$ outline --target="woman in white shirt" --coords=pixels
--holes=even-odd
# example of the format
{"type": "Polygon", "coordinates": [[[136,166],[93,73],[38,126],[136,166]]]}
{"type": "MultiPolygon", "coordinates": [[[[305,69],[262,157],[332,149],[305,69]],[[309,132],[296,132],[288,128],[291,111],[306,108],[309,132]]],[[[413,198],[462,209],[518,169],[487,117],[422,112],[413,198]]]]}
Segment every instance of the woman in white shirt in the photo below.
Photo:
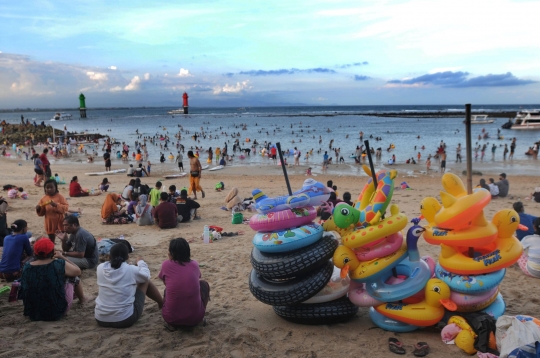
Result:
{"type": "Polygon", "coordinates": [[[161,310],[163,303],[162,297],[155,285],[150,280],[150,272],[146,263],[139,257],[137,261],[137,266],[128,264],[128,246],[122,243],[117,243],[110,248],[110,261],[100,264],[97,269],[97,282],[99,289],[95,309],[95,318],[98,324],[103,327],[120,328],[126,328],[132,326],[141,316],[144,308],[145,296],[147,296],[156,302],[161,310]]]}
{"type": "Polygon", "coordinates": [[[130,200],[131,202],[131,194],[133,190],[135,182],[135,179],[131,179],[129,183],[124,189],[121,196],[122,196],[122,199],[129,202],[130,200]]]}

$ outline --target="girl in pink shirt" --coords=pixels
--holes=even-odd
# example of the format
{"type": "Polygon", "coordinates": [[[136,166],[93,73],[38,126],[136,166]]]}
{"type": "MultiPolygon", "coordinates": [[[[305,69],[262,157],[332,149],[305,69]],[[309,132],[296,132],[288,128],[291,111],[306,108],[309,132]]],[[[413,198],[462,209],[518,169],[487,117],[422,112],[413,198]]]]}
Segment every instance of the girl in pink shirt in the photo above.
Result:
{"type": "Polygon", "coordinates": [[[187,241],[181,237],[171,240],[169,247],[168,260],[163,262],[159,278],[162,279],[166,287],[164,294],[164,303],[162,309],[162,315],[169,329],[173,330],[180,326],[194,326],[204,321],[204,317],[207,304],[210,299],[209,293],[210,289],[209,284],[205,281],[200,279],[201,275],[198,263],[190,258],[190,247],[187,241]]]}

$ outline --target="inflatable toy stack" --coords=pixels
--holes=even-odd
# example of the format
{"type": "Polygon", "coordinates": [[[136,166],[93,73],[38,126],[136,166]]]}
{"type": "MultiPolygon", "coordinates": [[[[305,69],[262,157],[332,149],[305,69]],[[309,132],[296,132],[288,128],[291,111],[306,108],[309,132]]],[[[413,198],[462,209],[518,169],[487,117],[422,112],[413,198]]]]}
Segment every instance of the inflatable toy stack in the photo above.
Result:
{"type": "Polygon", "coordinates": [[[249,280],[250,291],[259,301],[273,306],[274,310],[280,317],[294,322],[308,324],[326,324],[344,321],[356,315],[358,309],[345,296],[349,288],[349,279],[341,279],[339,270],[335,269],[330,259],[338,245],[336,238],[331,234],[325,235],[322,226],[312,221],[316,218],[316,208],[329,199],[330,191],[326,186],[312,179],[307,179],[300,190],[289,196],[269,198],[258,189],[253,190],[256,211],[260,212],[250,219],[251,228],[258,231],[254,237],[251,261],[253,267],[249,280]]]}
{"type": "MultiPolygon", "coordinates": [[[[437,323],[444,315],[443,305],[451,306],[449,300],[450,290],[439,280],[431,279],[435,265],[434,261],[429,257],[421,258],[417,249],[417,242],[424,229],[417,225],[419,220],[409,229],[405,241],[401,232],[407,224],[407,217],[399,211],[397,205],[390,205],[390,217],[383,218],[392,197],[396,170],[387,171],[381,170],[376,175],[378,183],[376,189],[371,178],[364,188],[355,207],[338,204],[334,209],[332,218],[324,224],[326,229],[336,227],[347,232],[341,231],[343,245],[338,247],[333,256],[334,264],[342,270],[342,278],[348,274],[352,281],[348,299],[356,305],[362,307],[370,307],[370,317],[376,325],[384,329],[397,332],[405,332],[414,330],[421,326],[428,326],[437,323]]],[[[366,173],[371,176],[369,169],[364,166],[366,173]]]]}
{"type": "Polygon", "coordinates": [[[513,234],[518,229],[522,229],[517,212],[505,209],[496,213],[491,221],[487,221],[483,210],[492,198],[487,190],[479,188],[468,194],[460,178],[454,174],[448,173],[442,176],[441,202],[431,197],[424,198],[421,205],[421,214],[428,222],[422,237],[430,244],[440,245],[441,251],[435,271],[436,276],[451,288],[450,298],[456,305],[456,313],[447,321],[461,328],[460,337],[455,342],[468,353],[473,354],[474,333],[458,313],[482,311],[490,314],[496,318],[500,317],[505,311],[505,304],[498,287],[505,276],[506,268],[517,262],[523,251],[521,243],[513,234]]]}

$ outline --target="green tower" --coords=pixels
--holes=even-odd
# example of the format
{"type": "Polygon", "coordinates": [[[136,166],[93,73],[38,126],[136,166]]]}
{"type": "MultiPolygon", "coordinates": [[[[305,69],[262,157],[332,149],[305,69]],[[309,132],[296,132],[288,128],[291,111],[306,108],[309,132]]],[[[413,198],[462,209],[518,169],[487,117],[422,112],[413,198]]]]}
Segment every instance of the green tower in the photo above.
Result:
{"type": "Polygon", "coordinates": [[[79,97],[80,105],[80,109],[79,107],[80,113],[80,118],[87,118],[86,113],[85,96],[81,93],[79,97]]]}

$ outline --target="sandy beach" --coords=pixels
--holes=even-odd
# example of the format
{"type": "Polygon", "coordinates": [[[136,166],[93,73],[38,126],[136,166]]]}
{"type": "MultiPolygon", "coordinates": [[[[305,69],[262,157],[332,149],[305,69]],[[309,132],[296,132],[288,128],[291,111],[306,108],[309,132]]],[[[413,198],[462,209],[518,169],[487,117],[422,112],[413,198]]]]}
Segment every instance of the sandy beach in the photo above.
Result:
{"type": "MultiPolygon", "coordinates": [[[[250,197],[253,188],[261,188],[269,197],[286,193],[285,181],[279,166],[232,166],[217,172],[203,172],[201,183],[207,194],[205,199],[199,199],[202,220],[179,225],[175,230],[160,230],[156,227],[129,225],[102,225],[99,215],[104,196],[69,199],[70,208],[82,208],[81,225],[97,238],[113,238],[122,235],[134,246],[136,255],[141,255],[149,265],[154,282],[162,293],[165,285],[157,278],[162,261],[166,260],[169,239],[180,237],[191,240],[192,259],[199,262],[203,276],[211,285],[211,299],[207,311],[207,327],[197,327],[190,331],[167,332],[156,304],[147,299],[143,316],[133,327],[121,330],[101,328],[94,321],[94,302],[81,306],[76,303],[65,319],[55,322],[32,322],[22,315],[22,302],[7,303],[7,294],[1,295],[0,306],[1,330],[0,357],[47,356],[164,357],[314,357],[338,356],[365,357],[391,357],[387,344],[388,337],[397,336],[404,342],[409,356],[414,343],[425,340],[431,347],[431,357],[468,356],[455,346],[442,344],[439,331],[432,327],[410,333],[397,334],[380,330],[369,319],[368,310],[361,308],[355,318],[346,323],[329,326],[307,326],[290,323],[277,316],[271,307],[256,300],[249,291],[248,280],[253,232],[248,225],[231,225],[231,213],[220,209],[230,188],[238,187],[241,197],[250,197]],[[242,236],[227,237],[208,245],[202,244],[203,225],[217,225],[229,232],[244,232],[242,236]],[[215,183],[224,181],[227,190],[220,192],[213,191],[215,183]]],[[[21,218],[28,221],[29,227],[36,237],[44,236],[43,220],[35,214],[34,207],[43,194],[43,189],[33,186],[32,162],[0,159],[2,185],[11,184],[22,186],[29,195],[29,200],[9,200],[8,223],[21,218]]],[[[405,180],[413,190],[395,190],[393,201],[410,218],[420,215],[420,201],[427,196],[438,197],[441,186],[439,173],[419,174],[424,165],[411,173],[408,166],[398,166],[397,184],[405,180]]],[[[537,315],[540,310],[540,286],[534,278],[526,277],[515,264],[509,269],[500,289],[507,303],[507,314],[537,315]]],[[[540,183],[537,176],[513,175],[511,168],[505,168],[511,185],[508,198],[492,200],[485,212],[488,220],[499,210],[510,207],[519,198],[525,203],[525,212],[539,216],[540,204],[524,200],[540,183]]],[[[368,179],[358,169],[342,172],[332,165],[326,174],[318,173],[315,179],[324,183],[332,178],[340,194],[348,190],[356,198],[368,179]]],[[[60,164],[52,162],[52,170],[68,181],[75,174],[83,188],[96,188],[102,177],[89,177],[83,173],[103,170],[101,166],[67,162],[60,164]]],[[[143,178],[143,182],[153,186],[163,175],[178,172],[170,165],[153,165],[152,178],[143,178]]],[[[86,294],[97,296],[96,273],[94,269],[83,272],[82,283],[86,294]]],[[[308,165],[288,170],[293,191],[298,189],[306,178],[304,173],[308,165]]],[[[110,190],[119,193],[129,181],[125,174],[106,176],[113,183],[110,190]]],[[[419,252],[437,257],[440,249],[420,239],[419,252]]],[[[501,168],[482,166],[483,178],[498,177],[501,168]]],[[[188,178],[177,180],[164,180],[164,187],[174,184],[180,188],[187,185],[188,178]]],[[[68,198],[68,184],[60,186],[60,192],[68,198]]],[[[464,180],[459,167],[452,170],[464,180]]],[[[477,183],[480,177],[475,176],[472,182],[477,183]]],[[[252,213],[244,212],[248,219],[252,213]]]]}

